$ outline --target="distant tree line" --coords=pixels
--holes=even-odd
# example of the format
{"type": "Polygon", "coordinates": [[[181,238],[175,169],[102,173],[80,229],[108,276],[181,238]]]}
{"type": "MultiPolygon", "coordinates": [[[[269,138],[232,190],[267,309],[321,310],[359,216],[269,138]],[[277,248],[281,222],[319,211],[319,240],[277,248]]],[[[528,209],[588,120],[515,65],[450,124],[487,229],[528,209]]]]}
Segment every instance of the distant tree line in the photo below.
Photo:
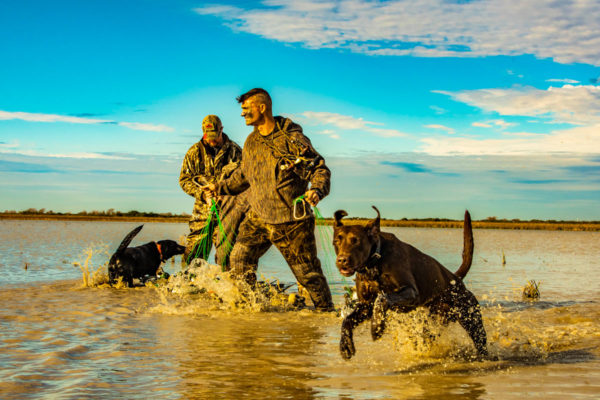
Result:
{"type": "Polygon", "coordinates": [[[40,209],[31,208],[21,211],[9,210],[5,210],[4,214],[36,215],[69,215],[92,216],[111,217],[115,216],[122,217],[144,217],[167,218],[185,218],[191,215],[184,213],[180,214],[176,214],[169,212],[165,213],[147,212],[143,212],[135,210],[127,211],[128,212],[117,211],[113,208],[103,211],[94,210],[92,211],[81,211],[77,213],[68,213],[56,212],[42,208],[40,209]]]}
{"type": "MultiPolygon", "coordinates": [[[[189,218],[191,215],[186,213],[176,214],[169,212],[164,213],[148,212],[133,210],[125,212],[118,211],[113,208],[103,211],[94,210],[90,211],[81,211],[77,213],[68,213],[56,212],[52,210],[29,208],[21,211],[5,210],[1,215],[8,216],[12,215],[33,216],[57,216],[102,217],[106,218],[115,217],[120,217],[182,219],[189,218]]],[[[472,221],[493,227],[504,225],[512,225],[512,229],[519,229],[519,224],[570,225],[586,225],[591,226],[592,230],[600,229],[595,227],[600,227],[600,221],[547,220],[533,219],[529,220],[513,219],[502,219],[495,216],[491,216],[484,219],[472,221]]],[[[393,226],[408,226],[409,223],[416,223],[420,226],[445,226],[451,227],[457,224],[462,224],[462,220],[454,220],[446,218],[407,218],[395,219],[381,218],[382,225],[393,226]]],[[[366,222],[373,218],[353,217],[347,217],[346,220],[352,220],[356,222],[366,222]]],[[[318,223],[333,224],[333,218],[326,218],[318,223]]]]}

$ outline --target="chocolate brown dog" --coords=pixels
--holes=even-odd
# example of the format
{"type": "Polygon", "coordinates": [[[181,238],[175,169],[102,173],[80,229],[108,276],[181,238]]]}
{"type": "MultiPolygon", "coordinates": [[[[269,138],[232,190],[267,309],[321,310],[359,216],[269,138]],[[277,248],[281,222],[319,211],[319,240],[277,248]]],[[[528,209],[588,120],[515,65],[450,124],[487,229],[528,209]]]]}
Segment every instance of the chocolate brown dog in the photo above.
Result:
{"type": "Polygon", "coordinates": [[[184,253],[185,247],[172,240],[163,240],[156,242],[150,242],[140,246],[134,247],[127,247],[130,243],[143,227],[142,224],[129,233],[123,240],[116,251],[110,259],[108,267],[109,283],[114,284],[118,277],[122,277],[123,282],[127,283],[128,287],[133,287],[133,278],[142,278],[147,275],[155,276],[162,262],[176,255],[184,253]]]}
{"type": "Polygon", "coordinates": [[[349,277],[356,273],[356,287],[358,302],[354,309],[344,318],[341,329],[340,350],[343,358],[350,359],[355,353],[353,338],[353,330],[362,322],[371,317],[371,333],[373,340],[380,338],[385,328],[385,314],[388,309],[400,312],[409,312],[420,306],[428,307],[431,313],[442,316],[445,321],[456,321],[468,332],[480,356],[487,356],[486,335],[483,324],[479,304],[475,297],[464,285],[462,281],[470,269],[474,246],[469,212],[465,211],[463,261],[460,267],[454,274],[434,259],[410,245],[399,240],[393,234],[380,231],[380,212],[374,205],[378,217],[365,225],[343,225],[341,219],[348,214],[342,210],[335,211],[334,236],[333,243],[337,257],[336,265],[343,276],[349,277]]]}

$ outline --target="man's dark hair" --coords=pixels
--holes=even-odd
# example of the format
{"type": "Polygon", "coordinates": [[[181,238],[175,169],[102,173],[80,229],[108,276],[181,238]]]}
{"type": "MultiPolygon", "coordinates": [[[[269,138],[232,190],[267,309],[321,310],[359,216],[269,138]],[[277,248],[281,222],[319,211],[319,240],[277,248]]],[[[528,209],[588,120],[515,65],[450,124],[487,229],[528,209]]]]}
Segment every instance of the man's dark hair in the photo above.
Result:
{"type": "Polygon", "coordinates": [[[253,96],[258,95],[258,98],[264,103],[270,107],[272,103],[271,98],[267,91],[261,88],[253,88],[247,92],[237,97],[236,99],[240,104],[242,103],[249,98],[253,96]]]}

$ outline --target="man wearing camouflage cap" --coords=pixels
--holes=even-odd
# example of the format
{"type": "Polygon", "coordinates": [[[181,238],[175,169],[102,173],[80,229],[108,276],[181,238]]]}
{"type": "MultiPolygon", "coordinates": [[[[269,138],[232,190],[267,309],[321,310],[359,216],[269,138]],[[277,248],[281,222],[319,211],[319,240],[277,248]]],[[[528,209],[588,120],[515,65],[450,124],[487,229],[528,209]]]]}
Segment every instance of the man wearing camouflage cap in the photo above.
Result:
{"type": "Polygon", "coordinates": [[[220,196],[214,199],[202,188],[210,183],[215,184],[230,176],[240,163],[243,150],[224,133],[221,121],[217,115],[207,115],[202,122],[203,137],[187,151],[183,161],[179,181],[184,192],[195,198],[193,213],[189,221],[190,232],[187,238],[184,260],[189,264],[193,258],[200,257],[207,258],[213,243],[215,247],[215,262],[229,270],[229,253],[234,243],[238,227],[245,215],[247,204],[244,199],[244,195],[236,196],[220,196]],[[216,201],[218,215],[223,227],[218,227],[217,215],[211,214],[212,200],[216,201]],[[204,247],[199,249],[200,243],[204,247]]]}

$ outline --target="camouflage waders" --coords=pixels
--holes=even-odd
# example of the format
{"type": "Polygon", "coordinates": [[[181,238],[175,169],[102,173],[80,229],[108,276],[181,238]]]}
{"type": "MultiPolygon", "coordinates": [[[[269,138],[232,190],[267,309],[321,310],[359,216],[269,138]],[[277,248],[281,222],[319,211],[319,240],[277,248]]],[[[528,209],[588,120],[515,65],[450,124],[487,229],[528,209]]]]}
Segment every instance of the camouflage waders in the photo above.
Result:
{"type": "Polygon", "coordinates": [[[332,310],[333,306],[331,294],[318,257],[314,232],[315,222],[313,218],[309,218],[294,222],[278,224],[269,224],[262,222],[254,213],[249,212],[240,226],[237,241],[231,254],[231,269],[234,275],[245,279],[248,283],[252,284],[256,282],[256,271],[258,267],[258,260],[272,245],[276,246],[290,267],[297,281],[307,289],[317,310],[332,310]]]}

